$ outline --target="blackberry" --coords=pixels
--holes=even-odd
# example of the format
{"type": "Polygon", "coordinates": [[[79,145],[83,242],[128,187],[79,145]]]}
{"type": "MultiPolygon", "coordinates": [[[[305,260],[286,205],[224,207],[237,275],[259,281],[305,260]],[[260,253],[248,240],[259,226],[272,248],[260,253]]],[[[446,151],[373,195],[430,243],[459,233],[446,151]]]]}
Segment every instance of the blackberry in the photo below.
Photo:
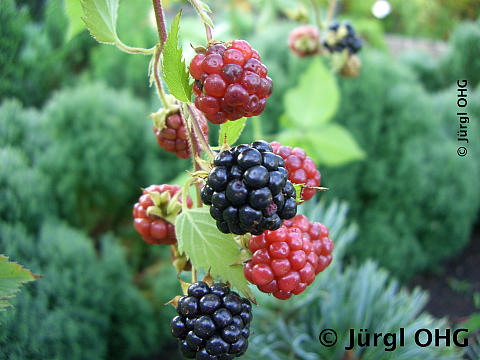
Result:
{"type": "Polygon", "coordinates": [[[358,52],[362,47],[362,40],[357,36],[355,31],[353,27],[349,22],[345,22],[341,24],[335,21],[329,26],[327,33],[323,42],[324,47],[331,53],[336,52],[342,52],[345,48],[350,55],[358,52]]]}
{"type": "Polygon", "coordinates": [[[289,174],[285,167],[285,163],[281,156],[274,154],[271,145],[264,141],[257,141],[249,145],[243,144],[221,152],[215,157],[214,167],[209,173],[207,182],[200,194],[205,204],[210,205],[210,214],[217,222],[217,228],[224,233],[232,233],[240,235],[247,233],[258,235],[267,230],[277,230],[282,224],[284,219],[289,219],[295,216],[297,209],[295,188],[288,179],[289,174]]]}
{"type": "Polygon", "coordinates": [[[247,351],[250,323],[252,319],[251,305],[249,300],[240,296],[223,283],[216,283],[211,286],[201,281],[188,286],[187,296],[180,297],[176,310],[178,315],[173,318],[170,325],[172,335],[178,339],[180,350],[186,358],[207,359],[211,360],[230,359],[243,355],[247,351]]]}

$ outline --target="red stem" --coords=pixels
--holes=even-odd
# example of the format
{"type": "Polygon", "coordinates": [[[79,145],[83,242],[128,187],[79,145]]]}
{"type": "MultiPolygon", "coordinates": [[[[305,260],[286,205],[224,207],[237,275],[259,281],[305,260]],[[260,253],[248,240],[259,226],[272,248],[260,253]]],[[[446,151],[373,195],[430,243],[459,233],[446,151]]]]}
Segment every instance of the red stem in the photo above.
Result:
{"type": "Polygon", "coordinates": [[[161,0],[152,0],[154,9],[157,26],[160,43],[162,49],[167,37],[167,32],[166,30],[162,4],[161,0]]]}

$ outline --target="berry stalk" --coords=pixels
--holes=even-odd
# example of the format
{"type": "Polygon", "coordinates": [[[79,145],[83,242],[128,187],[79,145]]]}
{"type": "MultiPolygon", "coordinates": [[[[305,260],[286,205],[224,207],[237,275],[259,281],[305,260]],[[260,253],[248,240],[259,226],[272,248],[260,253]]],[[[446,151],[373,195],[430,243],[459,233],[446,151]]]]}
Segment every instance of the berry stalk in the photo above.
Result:
{"type": "Polygon", "coordinates": [[[200,5],[197,0],[190,0],[190,2],[194,8],[195,10],[202,20],[204,24],[206,33],[207,43],[208,43],[213,39],[212,34],[212,28],[208,22],[207,23],[206,18],[209,19],[205,12],[200,5]]]}
{"type": "Polygon", "coordinates": [[[162,50],[163,50],[163,44],[160,44],[157,48],[154,55],[153,70],[154,78],[157,90],[157,92],[162,103],[164,108],[168,109],[169,105],[165,96],[161,82],[160,76],[159,73],[159,62],[162,50]]]}
{"type": "Polygon", "coordinates": [[[165,42],[167,38],[167,32],[166,30],[162,4],[161,0],[152,0],[157,26],[161,49],[163,50],[163,47],[165,42]]]}
{"type": "Polygon", "coordinates": [[[165,109],[169,108],[168,107],[168,103],[165,97],[165,94],[162,87],[161,80],[159,74],[159,62],[161,54],[163,50],[164,45],[167,38],[167,33],[165,25],[164,15],[161,0],[152,0],[156,21],[159,38],[159,44],[156,46],[154,54],[153,71],[157,92],[165,109]]]}
{"type": "Polygon", "coordinates": [[[199,119],[198,121],[196,110],[192,108],[193,107],[189,104],[185,104],[188,110],[190,116],[186,117],[191,120],[191,124],[193,125],[193,129],[194,133],[200,141],[204,149],[210,160],[214,160],[215,154],[211,149],[208,143],[208,139],[206,139],[205,135],[201,129],[199,123],[199,119]]]}
{"type": "Polygon", "coordinates": [[[329,2],[329,6],[327,11],[327,15],[325,21],[325,26],[328,26],[330,23],[334,15],[337,4],[337,0],[330,0],[329,2]]]}

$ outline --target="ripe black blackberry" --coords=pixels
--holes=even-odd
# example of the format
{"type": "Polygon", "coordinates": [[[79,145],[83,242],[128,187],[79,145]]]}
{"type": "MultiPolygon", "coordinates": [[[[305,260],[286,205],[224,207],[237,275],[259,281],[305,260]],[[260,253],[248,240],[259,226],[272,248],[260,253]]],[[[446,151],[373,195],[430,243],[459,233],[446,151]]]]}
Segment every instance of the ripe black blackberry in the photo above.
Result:
{"type": "Polygon", "coordinates": [[[329,27],[325,38],[323,42],[324,47],[331,53],[336,52],[341,52],[345,49],[347,49],[349,54],[354,54],[358,52],[362,47],[362,40],[357,36],[355,31],[353,27],[349,22],[345,22],[341,24],[335,20],[329,27]]]}
{"type": "Polygon", "coordinates": [[[247,351],[250,324],[252,317],[250,300],[241,297],[235,292],[230,290],[228,286],[222,283],[216,283],[210,287],[207,283],[200,281],[189,286],[187,296],[180,297],[177,307],[178,316],[172,319],[170,326],[173,336],[178,339],[181,352],[187,358],[194,358],[198,360],[226,360],[243,355],[247,351]]]}
{"type": "Polygon", "coordinates": [[[268,230],[275,230],[282,226],[284,219],[289,219],[295,216],[297,211],[296,192],[292,184],[288,179],[288,175],[283,158],[273,153],[270,144],[264,141],[256,141],[250,145],[243,144],[221,152],[215,158],[214,163],[215,167],[210,171],[207,182],[201,193],[204,204],[211,205],[210,213],[217,222],[217,228],[224,233],[232,233],[241,235],[249,232],[254,235],[259,235],[268,230]]]}

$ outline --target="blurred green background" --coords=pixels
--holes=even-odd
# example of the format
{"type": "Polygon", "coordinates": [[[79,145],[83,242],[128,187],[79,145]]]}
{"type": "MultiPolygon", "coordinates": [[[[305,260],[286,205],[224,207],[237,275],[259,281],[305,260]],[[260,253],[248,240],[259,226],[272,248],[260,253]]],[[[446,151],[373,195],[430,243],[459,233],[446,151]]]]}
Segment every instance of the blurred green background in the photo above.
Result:
{"type": "MultiPolygon", "coordinates": [[[[383,19],[377,18],[371,10],[377,1],[342,0],[336,10],[340,19],[349,19],[365,42],[359,78],[342,78],[329,72],[328,60],[295,58],[287,46],[288,34],[303,21],[313,21],[308,1],[278,0],[211,0],[216,40],[246,38],[261,54],[276,88],[261,118],[249,121],[240,141],[249,142],[260,133],[253,123],[260,125],[262,138],[304,146],[318,164],[326,191],[301,207],[304,214],[329,226],[336,246],[333,265],[301,296],[285,304],[259,294],[248,359],[443,359],[480,358],[480,244],[479,240],[480,174],[480,2],[476,0],[390,0],[391,12],[383,19]],[[343,332],[352,327],[386,332],[405,327],[409,333],[419,328],[469,327],[469,349],[421,348],[409,346],[392,353],[372,348],[347,352],[340,345],[329,349],[320,346],[317,336],[324,326],[343,332]],[[468,156],[458,157],[457,80],[468,79],[468,156]],[[298,101],[321,104],[310,113],[298,101]],[[312,132],[314,141],[296,135],[306,129],[312,132]]],[[[168,247],[146,245],[132,228],[131,209],[142,187],[174,181],[191,164],[161,150],[156,143],[149,114],[161,106],[147,78],[148,56],[124,54],[112,46],[96,44],[85,29],[71,37],[65,4],[62,0],[0,0],[0,251],[44,277],[26,286],[14,301],[15,308],[0,314],[0,359],[179,359],[168,325],[175,309],[162,305],[180,292],[168,247]]],[[[150,1],[121,0],[119,14],[118,33],[123,42],[133,46],[152,47],[157,39],[150,1]]],[[[186,1],[165,1],[167,22],[183,7],[180,31],[187,59],[194,55],[190,45],[206,45],[201,23],[186,1]]],[[[210,133],[214,145],[218,128],[212,125],[210,133]]],[[[324,9],[328,1],[318,0],[324,9]]]]}

